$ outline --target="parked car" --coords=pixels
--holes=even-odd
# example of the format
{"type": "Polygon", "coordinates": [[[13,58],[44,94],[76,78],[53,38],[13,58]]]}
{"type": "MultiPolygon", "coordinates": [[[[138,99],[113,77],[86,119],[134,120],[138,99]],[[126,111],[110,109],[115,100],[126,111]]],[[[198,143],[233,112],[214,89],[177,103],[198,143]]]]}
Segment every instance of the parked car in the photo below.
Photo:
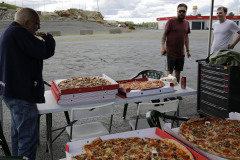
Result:
{"type": "Polygon", "coordinates": [[[118,24],[118,27],[126,28],[128,27],[124,24],[118,24]]]}

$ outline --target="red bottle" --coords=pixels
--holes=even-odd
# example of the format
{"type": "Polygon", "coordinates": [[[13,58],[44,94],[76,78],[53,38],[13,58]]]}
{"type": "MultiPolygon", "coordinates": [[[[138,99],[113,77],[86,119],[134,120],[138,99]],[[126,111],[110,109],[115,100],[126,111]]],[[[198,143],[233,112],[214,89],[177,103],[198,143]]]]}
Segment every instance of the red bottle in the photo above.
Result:
{"type": "Polygon", "coordinates": [[[186,77],[181,77],[181,87],[182,89],[186,89],[186,77]]]}

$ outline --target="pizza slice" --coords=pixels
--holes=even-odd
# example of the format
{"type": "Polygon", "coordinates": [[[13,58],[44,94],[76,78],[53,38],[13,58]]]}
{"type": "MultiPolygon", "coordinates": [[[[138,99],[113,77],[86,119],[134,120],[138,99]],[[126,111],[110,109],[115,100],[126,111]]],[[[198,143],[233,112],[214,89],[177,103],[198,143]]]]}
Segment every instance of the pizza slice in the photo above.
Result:
{"type": "Polygon", "coordinates": [[[153,138],[149,138],[145,137],[144,139],[145,139],[148,146],[148,147],[152,153],[152,156],[156,156],[156,157],[161,158],[172,159],[170,158],[179,159],[190,160],[194,160],[194,158],[191,152],[184,146],[178,142],[172,139],[165,139],[153,138]],[[153,152],[154,151],[156,152],[153,152]]]}

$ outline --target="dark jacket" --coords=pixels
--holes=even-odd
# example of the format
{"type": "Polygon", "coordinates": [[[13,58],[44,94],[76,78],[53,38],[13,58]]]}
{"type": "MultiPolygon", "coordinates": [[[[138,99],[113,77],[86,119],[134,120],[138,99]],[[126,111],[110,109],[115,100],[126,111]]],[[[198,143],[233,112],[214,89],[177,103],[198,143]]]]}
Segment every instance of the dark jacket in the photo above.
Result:
{"type": "Polygon", "coordinates": [[[49,58],[54,55],[55,47],[55,41],[51,35],[47,35],[47,37],[45,41],[38,39],[27,30],[19,25],[17,22],[12,22],[2,33],[0,39],[0,95],[3,95],[9,98],[21,99],[33,103],[45,103],[44,92],[44,87],[42,75],[43,65],[43,60],[49,58]]]}
{"type": "Polygon", "coordinates": [[[238,52],[231,50],[225,49],[223,49],[213,53],[209,58],[209,63],[211,64],[215,64],[229,66],[236,66],[240,67],[240,52],[238,52]]]}

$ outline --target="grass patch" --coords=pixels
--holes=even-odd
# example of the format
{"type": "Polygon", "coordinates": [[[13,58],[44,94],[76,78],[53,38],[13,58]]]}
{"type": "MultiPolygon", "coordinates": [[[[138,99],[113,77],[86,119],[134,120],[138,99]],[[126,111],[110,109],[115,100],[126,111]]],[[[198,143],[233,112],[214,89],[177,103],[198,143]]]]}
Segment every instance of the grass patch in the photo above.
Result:
{"type": "Polygon", "coordinates": [[[6,3],[5,3],[3,0],[1,4],[0,2],[0,7],[5,7],[9,9],[13,9],[16,10],[18,8],[22,8],[22,7],[17,6],[6,3]]]}
{"type": "Polygon", "coordinates": [[[133,30],[122,30],[122,33],[129,33],[133,32],[133,30]]]}

